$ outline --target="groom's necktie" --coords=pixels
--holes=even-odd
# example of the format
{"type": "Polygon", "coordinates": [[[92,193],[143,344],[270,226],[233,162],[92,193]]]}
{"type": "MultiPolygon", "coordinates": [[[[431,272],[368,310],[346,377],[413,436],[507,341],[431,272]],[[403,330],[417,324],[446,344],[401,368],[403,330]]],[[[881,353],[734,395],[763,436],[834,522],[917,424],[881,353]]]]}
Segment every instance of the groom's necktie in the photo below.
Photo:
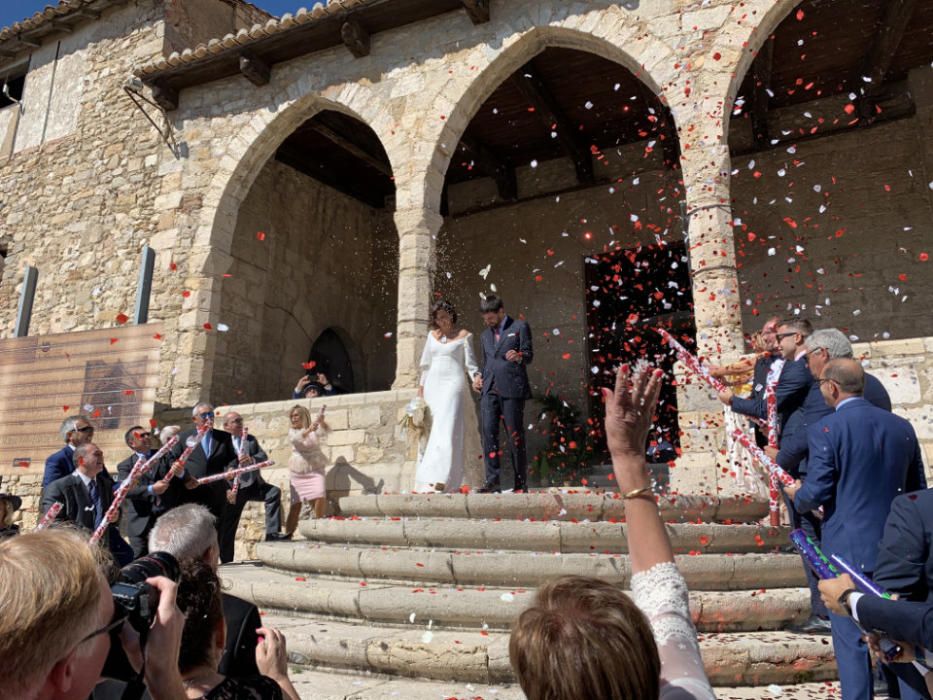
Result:
{"type": "Polygon", "coordinates": [[[202,440],[202,449],[205,455],[205,457],[209,458],[211,453],[212,444],[211,439],[211,434],[208,430],[202,440]]]}

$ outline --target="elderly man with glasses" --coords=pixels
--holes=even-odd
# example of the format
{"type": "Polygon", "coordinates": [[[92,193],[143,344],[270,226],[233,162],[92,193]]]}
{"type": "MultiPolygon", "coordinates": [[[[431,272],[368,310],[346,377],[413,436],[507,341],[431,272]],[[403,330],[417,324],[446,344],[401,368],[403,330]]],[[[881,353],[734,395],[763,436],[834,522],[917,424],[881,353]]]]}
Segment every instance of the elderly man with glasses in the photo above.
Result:
{"type": "Polygon", "coordinates": [[[239,460],[229,433],[214,428],[215,420],[214,407],[208,403],[199,403],[192,411],[193,428],[180,434],[178,442],[170,454],[174,471],[178,471],[177,461],[190,440],[194,447],[184,466],[184,470],[170,481],[169,489],[162,498],[167,508],[186,503],[197,503],[206,506],[220,523],[227,503],[226,492],[229,487],[225,480],[199,486],[194,485],[195,480],[206,476],[223,473],[239,460]]]}
{"type": "Polygon", "coordinates": [[[64,419],[59,429],[60,435],[66,446],[49,456],[46,461],[42,484],[43,489],[54,481],[70,474],[75,471],[74,454],[76,448],[83,444],[89,443],[93,439],[95,428],[87,416],[79,414],[70,416],[64,419]]]}

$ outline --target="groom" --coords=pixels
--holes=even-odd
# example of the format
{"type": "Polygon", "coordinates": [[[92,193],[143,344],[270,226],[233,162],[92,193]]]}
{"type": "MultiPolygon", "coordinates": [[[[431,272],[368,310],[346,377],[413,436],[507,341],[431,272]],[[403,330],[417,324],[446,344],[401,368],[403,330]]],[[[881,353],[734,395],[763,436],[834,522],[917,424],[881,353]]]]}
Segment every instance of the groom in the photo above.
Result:
{"type": "Polygon", "coordinates": [[[531,330],[526,322],[509,317],[505,312],[503,302],[498,296],[488,295],[481,302],[480,310],[487,328],[481,336],[484,358],[483,375],[475,378],[473,388],[481,394],[482,430],[486,474],[484,487],[478,491],[482,493],[500,492],[499,436],[500,418],[504,419],[512,447],[511,451],[514,473],[514,491],[526,490],[527,463],[523,417],[524,401],[532,397],[525,366],[532,362],[533,354],[531,330]]]}

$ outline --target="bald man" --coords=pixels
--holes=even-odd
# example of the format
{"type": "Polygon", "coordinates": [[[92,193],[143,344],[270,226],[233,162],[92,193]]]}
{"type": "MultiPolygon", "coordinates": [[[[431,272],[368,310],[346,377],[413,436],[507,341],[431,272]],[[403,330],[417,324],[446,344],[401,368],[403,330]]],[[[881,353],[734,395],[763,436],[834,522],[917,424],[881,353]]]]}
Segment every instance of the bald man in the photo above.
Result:
{"type": "MultiPolygon", "coordinates": [[[[236,531],[245,504],[250,501],[263,502],[265,510],[265,541],[279,541],[291,538],[281,533],[281,492],[279,488],[265,481],[260,471],[246,473],[240,476],[240,485],[234,497],[232,489],[227,492],[228,504],[224,511],[220,524],[220,558],[222,563],[227,563],[233,560],[236,531]]],[[[255,436],[246,432],[244,437],[244,421],[239,413],[230,411],[223,416],[223,430],[229,433],[238,456],[238,462],[240,466],[266,461],[268,458],[255,436]]]]}
{"type": "MultiPolygon", "coordinates": [[[[835,359],[826,363],[818,380],[824,399],[834,412],[808,429],[808,470],[805,480],[785,489],[798,511],[807,512],[823,506],[822,544],[824,552],[841,556],[859,571],[871,576],[875,569],[879,544],[892,501],[899,494],[926,488],[919,444],[910,422],[874,406],[862,397],[865,379],[862,365],[854,359],[835,359]]],[[[850,618],[831,614],[832,634],[844,699],[872,698],[872,680],[868,651],[858,627],[850,618]]]]}

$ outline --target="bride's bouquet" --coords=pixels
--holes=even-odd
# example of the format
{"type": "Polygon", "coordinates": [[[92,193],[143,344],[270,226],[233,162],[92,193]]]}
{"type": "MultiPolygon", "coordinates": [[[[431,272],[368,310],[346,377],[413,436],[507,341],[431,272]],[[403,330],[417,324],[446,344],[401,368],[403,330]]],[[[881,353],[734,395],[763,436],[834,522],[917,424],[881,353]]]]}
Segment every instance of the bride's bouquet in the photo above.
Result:
{"type": "Polygon", "coordinates": [[[407,438],[409,455],[413,458],[425,447],[430,430],[430,411],[426,402],[420,397],[414,397],[407,405],[404,413],[399,421],[401,436],[407,438]]]}

